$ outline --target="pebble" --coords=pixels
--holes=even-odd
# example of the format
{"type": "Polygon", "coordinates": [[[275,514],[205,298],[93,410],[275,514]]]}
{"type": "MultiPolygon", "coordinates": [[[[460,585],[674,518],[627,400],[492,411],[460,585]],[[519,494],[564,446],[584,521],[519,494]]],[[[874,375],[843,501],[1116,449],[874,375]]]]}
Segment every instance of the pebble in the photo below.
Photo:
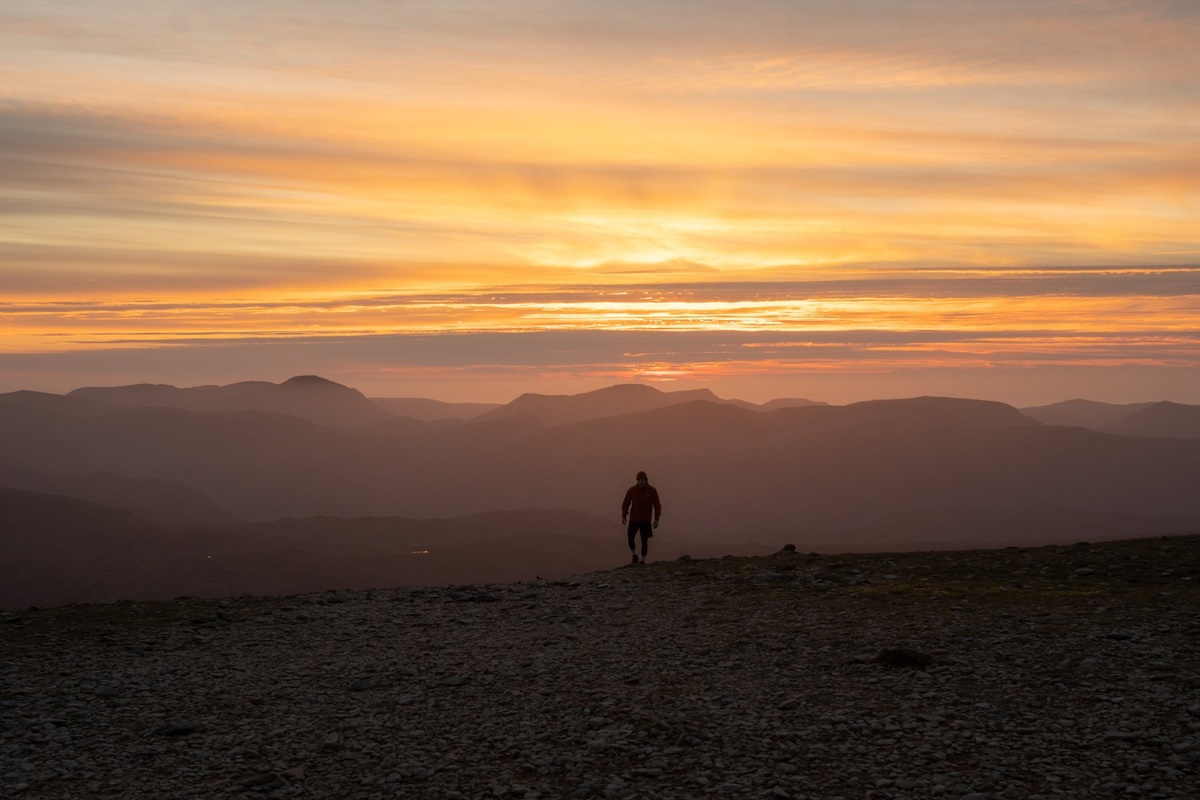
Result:
{"type": "Polygon", "coordinates": [[[173,737],[189,735],[195,733],[201,729],[200,722],[188,720],[169,723],[160,726],[150,731],[153,735],[173,737]]]}
{"type": "MultiPolygon", "coordinates": [[[[250,796],[311,800],[339,798],[656,798],[684,800],[708,795],[806,800],[844,798],[980,800],[1138,796],[1156,800],[1194,800],[1200,780],[1200,641],[1196,635],[1200,582],[1173,584],[1167,597],[1121,580],[1124,562],[1098,544],[1072,552],[823,556],[786,554],[754,559],[696,560],[588,575],[569,581],[206,601],[42,610],[0,627],[0,769],[5,789],[24,798],[250,796]],[[1099,567],[1087,583],[1106,610],[1066,581],[1084,557],[1099,567]],[[1033,588],[1007,594],[997,591],[1016,577],[1033,588]],[[911,650],[894,668],[877,654],[911,650]]],[[[1138,553],[1146,574],[1189,570],[1187,556],[1138,553]]]]}

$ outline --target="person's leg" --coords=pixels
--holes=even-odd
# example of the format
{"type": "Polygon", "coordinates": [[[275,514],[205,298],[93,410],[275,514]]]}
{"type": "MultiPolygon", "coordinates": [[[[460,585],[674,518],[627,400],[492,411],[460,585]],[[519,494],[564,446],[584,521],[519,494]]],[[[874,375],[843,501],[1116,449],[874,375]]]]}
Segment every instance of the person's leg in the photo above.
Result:
{"type": "Polygon", "coordinates": [[[641,524],[640,536],[641,540],[641,559],[644,563],[648,550],[648,541],[651,534],[651,523],[647,521],[641,524]]]}
{"type": "Polygon", "coordinates": [[[628,543],[632,558],[632,561],[636,563],[638,560],[636,549],[636,542],[635,537],[638,530],[638,523],[630,520],[628,527],[628,543]]]}

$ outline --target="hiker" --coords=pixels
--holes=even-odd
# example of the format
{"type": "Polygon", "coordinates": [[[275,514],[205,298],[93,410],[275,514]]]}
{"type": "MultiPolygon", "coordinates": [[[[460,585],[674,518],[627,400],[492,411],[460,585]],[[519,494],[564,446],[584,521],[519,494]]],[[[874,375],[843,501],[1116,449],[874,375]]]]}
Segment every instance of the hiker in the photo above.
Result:
{"type": "Polygon", "coordinates": [[[661,505],[657,490],[649,484],[645,471],[639,471],[636,476],[636,484],[627,490],[622,505],[622,525],[628,520],[628,542],[634,564],[640,563],[644,564],[648,550],[648,539],[653,535],[652,530],[658,527],[661,514],[661,505]],[[640,533],[641,539],[641,553],[640,562],[635,546],[635,536],[640,533]]]}

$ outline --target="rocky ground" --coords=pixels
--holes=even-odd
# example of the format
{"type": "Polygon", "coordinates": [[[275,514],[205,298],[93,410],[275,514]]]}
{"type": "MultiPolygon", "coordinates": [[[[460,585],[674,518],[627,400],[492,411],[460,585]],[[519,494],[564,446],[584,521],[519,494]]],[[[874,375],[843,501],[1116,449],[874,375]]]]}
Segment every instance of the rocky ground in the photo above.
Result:
{"type": "Polygon", "coordinates": [[[76,607],[0,615],[0,795],[22,798],[128,797],[417,798],[690,798],[710,795],[764,798],[1200,798],[1200,536],[987,552],[854,556],[780,555],[625,567],[559,582],[76,607]]]}

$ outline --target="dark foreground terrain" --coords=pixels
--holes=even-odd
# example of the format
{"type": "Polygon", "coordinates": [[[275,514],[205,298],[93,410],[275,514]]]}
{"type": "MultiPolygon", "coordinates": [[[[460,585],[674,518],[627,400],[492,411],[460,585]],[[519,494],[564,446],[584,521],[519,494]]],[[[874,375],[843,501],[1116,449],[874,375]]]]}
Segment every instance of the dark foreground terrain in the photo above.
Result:
{"type": "Polygon", "coordinates": [[[361,592],[273,598],[84,606],[0,615],[0,795],[17,797],[538,798],[690,798],[710,795],[764,798],[1194,798],[1200,796],[1200,536],[962,553],[830,556],[796,554],[667,563],[595,573],[568,581],[361,592]]]}

